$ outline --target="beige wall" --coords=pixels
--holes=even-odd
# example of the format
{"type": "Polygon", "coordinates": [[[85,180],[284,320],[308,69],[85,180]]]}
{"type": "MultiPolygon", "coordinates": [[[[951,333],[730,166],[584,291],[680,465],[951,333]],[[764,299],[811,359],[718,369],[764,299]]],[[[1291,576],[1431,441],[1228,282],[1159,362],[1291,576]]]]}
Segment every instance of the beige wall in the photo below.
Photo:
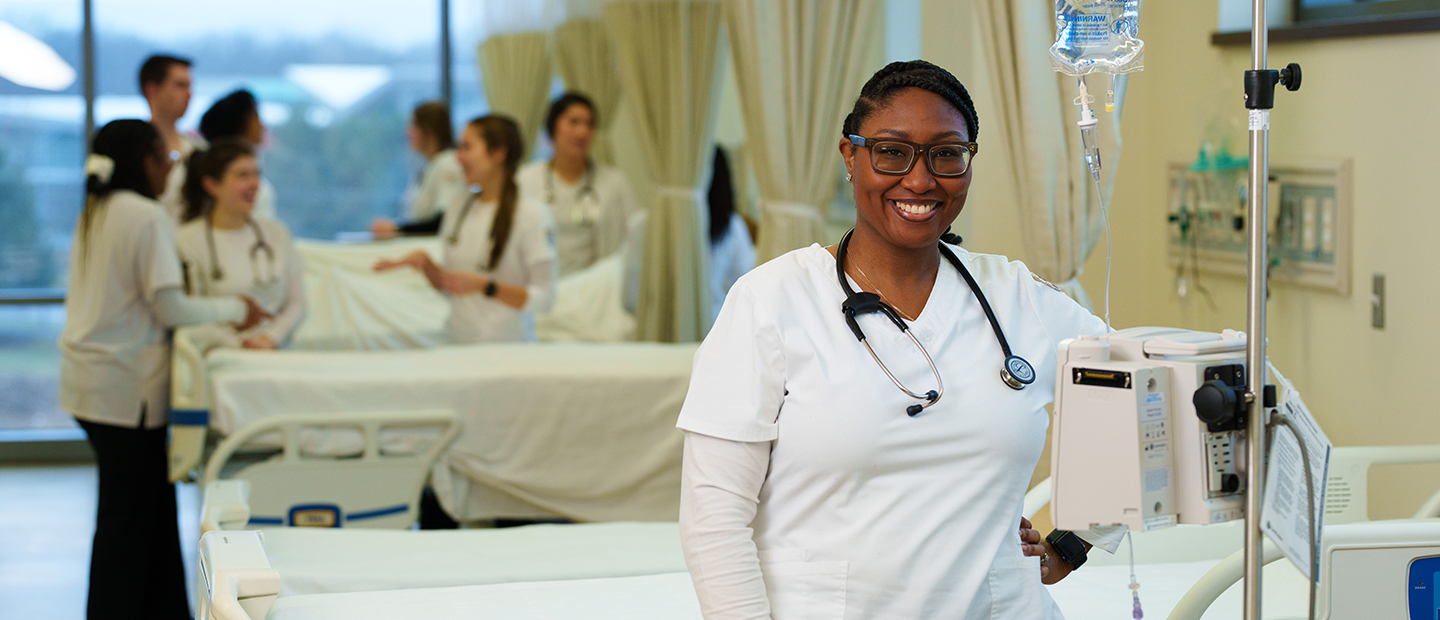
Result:
{"type": "MultiPolygon", "coordinates": [[[[1306,69],[1301,92],[1280,92],[1272,118],[1271,155],[1273,163],[1351,158],[1354,162],[1353,277],[1350,297],[1275,284],[1269,310],[1270,357],[1295,384],[1336,445],[1386,445],[1440,443],[1440,415],[1427,388],[1436,383],[1434,354],[1440,346],[1440,329],[1433,320],[1440,302],[1436,267],[1440,259],[1440,85],[1440,33],[1272,44],[1270,67],[1298,61],[1306,69]],[[1370,327],[1370,278],[1377,272],[1387,276],[1387,327],[1381,331],[1370,327]]],[[[1105,160],[1119,168],[1111,215],[1115,245],[1111,316],[1115,326],[1168,325],[1201,329],[1244,328],[1246,299],[1243,278],[1201,275],[1218,308],[1213,312],[1193,294],[1183,301],[1176,295],[1173,270],[1166,262],[1166,162],[1192,160],[1207,125],[1220,118],[1243,127],[1241,74],[1249,65],[1249,48],[1215,48],[1208,41],[1217,19],[1215,0],[1146,4],[1140,31],[1147,44],[1145,70],[1132,78],[1125,108],[1123,152],[1105,160]]],[[[954,71],[973,92],[981,119],[982,153],[962,229],[971,248],[1024,258],[1007,170],[1000,169],[999,143],[984,140],[984,119],[993,106],[969,3],[925,0],[924,56],[954,71]]],[[[1440,482],[1440,467],[1409,467],[1372,471],[1372,517],[1407,516],[1440,482]]],[[[1097,304],[1103,303],[1105,268],[1103,246],[1091,258],[1081,279],[1097,304]]]]}

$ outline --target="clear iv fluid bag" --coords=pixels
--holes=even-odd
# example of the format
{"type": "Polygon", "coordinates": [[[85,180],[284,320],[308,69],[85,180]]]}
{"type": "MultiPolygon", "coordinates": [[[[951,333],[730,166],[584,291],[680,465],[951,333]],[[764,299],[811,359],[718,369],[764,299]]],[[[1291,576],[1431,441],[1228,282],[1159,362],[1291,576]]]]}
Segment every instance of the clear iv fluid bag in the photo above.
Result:
{"type": "Polygon", "coordinates": [[[1056,0],[1056,41],[1050,49],[1050,54],[1055,70],[1068,75],[1081,76],[1093,73],[1121,74],[1143,69],[1143,41],[1138,38],[1138,15],[1140,0],[1056,0]]]}

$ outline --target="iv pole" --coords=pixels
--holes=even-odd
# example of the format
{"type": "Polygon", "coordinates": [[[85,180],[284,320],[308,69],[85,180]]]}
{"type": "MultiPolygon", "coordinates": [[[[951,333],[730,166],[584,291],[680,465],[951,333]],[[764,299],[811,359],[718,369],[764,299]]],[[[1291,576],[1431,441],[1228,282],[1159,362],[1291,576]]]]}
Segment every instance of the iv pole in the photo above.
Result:
{"type": "Polygon", "coordinates": [[[1249,117],[1249,184],[1247,214],[1250,235],[1249,240],[1247,342],[1247,376],[1246,475],[1244,556],[1244,620],[1261,620],[1261,580],[1263,537],[1261,529],[1261,509],[1266,419],[1267,410],[1262,398],[1266,377],[1266,306],[1268,287],[1268,150],[1269,112],[1272,107],[1276,82],[1282,83],[1290,91],[1299,90],[1301,79],[1300,65],[1292,63],[1281,71],[1267,70],[1268,35],[1266,16],[1266,0],[1252,0],[1252,69],[1245,73],[1245,103],[1249,117]]]}

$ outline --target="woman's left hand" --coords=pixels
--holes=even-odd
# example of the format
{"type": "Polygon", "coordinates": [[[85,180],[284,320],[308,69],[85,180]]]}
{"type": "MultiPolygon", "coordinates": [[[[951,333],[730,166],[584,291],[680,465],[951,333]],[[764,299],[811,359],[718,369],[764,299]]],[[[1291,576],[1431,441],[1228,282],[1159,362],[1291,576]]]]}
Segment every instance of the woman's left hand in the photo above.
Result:
{"type": "Polygon", "coordinates": [[[1056,583],[1065,577],[1073,570],[1068,563],[1061,559],[1051,546],[1044,540],[1039,531],[1034,529],[1030,521],[1022,516],[1019,529],[1023,556],[1037,556],[1041,558],[1041,571],[1042,583],[1049,585],[1056,583]]]}
{"type": "Polygon", "coordinates": [[[443,270],[440,275],[439,289],[452,296],[461,296],[483,292],[490,283],[490,279],[475,273],[465,271],[443,270]]]}
{"type": "Polygon", "coordinates": [[[269,336],[259,336],[242,340],[242,347],[246,349],[259,350],[273,350],[278,348],[278,344],[274,339],[269,336]]]}

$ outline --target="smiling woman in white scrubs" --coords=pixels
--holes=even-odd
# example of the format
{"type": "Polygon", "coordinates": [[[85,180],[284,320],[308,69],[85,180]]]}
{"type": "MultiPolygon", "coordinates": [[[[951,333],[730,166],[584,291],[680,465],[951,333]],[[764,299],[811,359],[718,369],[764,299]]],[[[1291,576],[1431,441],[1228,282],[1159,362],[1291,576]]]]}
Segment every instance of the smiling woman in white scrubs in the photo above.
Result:
{"type": "Polygon", "coordinates": [[[637,203],[624,173],[618,169],[592,160],[589,151],[594,142],[597,112],[592,101],[583,94],[569,91],[552,103],[547,114],[546,127],[554,147],[554,157],[549,161],[533,162],[521,168],[517,178],[522,191],[546,204],[556,223],[560,276],[584,269],[617,251],[626,239],[629,218],[637,209],[637,203]]]}
{"type": "Polygon", "coordinates": [[[195,151],[189,159],[187,177],[183,192],[186,205],[185,221],[176,237],[185,272],[188,293],[204,297],[243,295],[254,297],[274,318],[243,333],[218,325],[216,345],[275,350],[289,340],[305,311],[303,266],[288,229],[278,220],[252,217],[260,184],[260,173],[253,148],[243,140],[227,139],[212,143],[208,149],[195,151]]]}
{"type": "Polygon", "coordinates": [[[179,542],[174,486],[168,482],[166,446],[170,358],[167,328],[226,320],[249,328],[266,316],[253,300],[234,297],[203,300],[185,297],[172,219],[155,198],[164,187],[173,162],[155,127],[141,120],[116,120],[97,131],[87,163],[87,200],[76,226],[66,299],[66,323],[58,344],[62,354],[60,405],[81,424],[96,455],[99,484],[98,508],[89,582],[88,618],[189,618],[179,542]]]}
{"type": "Polygon", "coordinates": [[[515,181],[516,170],[525,150],[517,124],[505,116],[489,115],[470,122],[463,132],[456,152],[469,183],[481,186],[480,192],[458,197],[459,203],[446,208],[440,231],[445,255],[438,266],[425,251],[416,251],[400,259],[380,261],[375,267],[378,272],[405,266],[420,270],[435,288],[451,297],[451,313],[447,321],[448,338],[455,344],[535,340],[534,313],[547,311],[555,297],[556,264],[553,224],[545,208],[522,194],[515,181]]]}
{"type": "MultiPolygon", "coordinates": [[[[812,246],[786,254],[748,273],[731,288],[718,320],[696,355],[691,385],[677,425],[686,432],[681,513],[682,543],[706,619],[1038,619],[1058,616],[1040,582],[1058,580],[1070,569],[1021,517],[1022,499],[1045,440],[1057,343],[1064,338],[1105,332],[1104,323],[1014,261],[970,252],[941,238],[963,207],[974,170],[969,166],[979,123],[969,96],[952,74],[926,62],[892,63],[869,80],[844,125],[840,149],[853,184],[858,216],[853,232],[840,247],[812,246]],[[853,329],[842,309],[848,298],[860,302],[853,329]],[[982,300],[996,316],[992,326],[982,300]],[[1028,360],[1030,371],[1010,358],[1028,360]]],[[[1112,550],[1115,539],[1096,540],[1112,550]]]]}

